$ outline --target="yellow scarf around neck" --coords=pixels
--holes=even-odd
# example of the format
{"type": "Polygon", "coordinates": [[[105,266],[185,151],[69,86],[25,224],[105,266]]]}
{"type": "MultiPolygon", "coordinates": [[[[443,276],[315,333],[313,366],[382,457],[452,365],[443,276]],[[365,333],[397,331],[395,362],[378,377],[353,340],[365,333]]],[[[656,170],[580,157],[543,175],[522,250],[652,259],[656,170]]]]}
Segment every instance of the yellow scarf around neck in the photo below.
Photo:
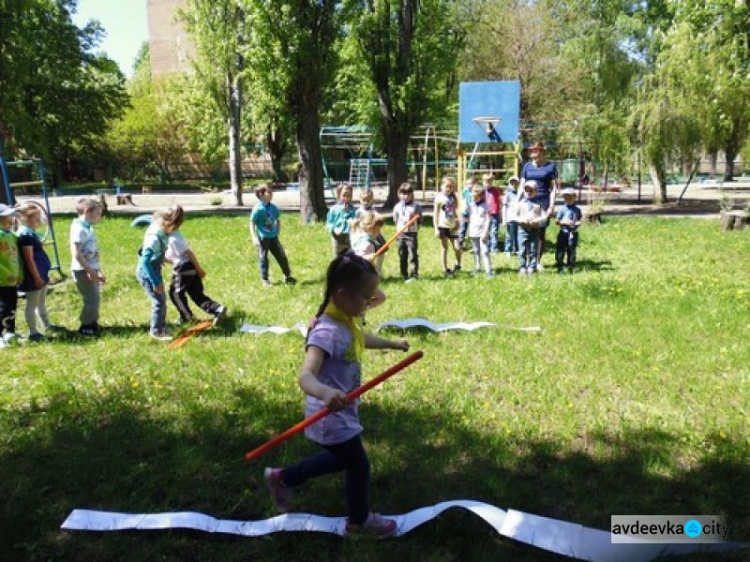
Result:
{"type": "Polygon", "coordinates": [[[352,317],[337,307],[333,302],[329,302],[323,313],[333,319],[341,322],[345,324],[352,334],[353,338],[352,343],[345,353],[346,359],[361,363],[364,353],[364,335],[361,317],[352,317]]]}

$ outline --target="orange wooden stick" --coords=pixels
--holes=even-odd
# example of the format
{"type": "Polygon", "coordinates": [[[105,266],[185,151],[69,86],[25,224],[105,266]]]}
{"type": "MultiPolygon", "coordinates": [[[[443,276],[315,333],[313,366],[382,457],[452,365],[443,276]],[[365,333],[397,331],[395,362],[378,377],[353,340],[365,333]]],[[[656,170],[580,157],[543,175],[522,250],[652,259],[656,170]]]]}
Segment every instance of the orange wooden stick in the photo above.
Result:
{"type": "Polygon", "coordinates": [[[171,349],[176,349],[181,347],[190,339],[199,333],[211,327],[213,324],[213,320],[207,320],[198,323],[169,343],[168,348],[171,349]]]}
{"type": "MultiPolygon", "coordinates": [[[[332,412],[326,407],[275,437],[259,447],[246,454],[244,458],[248,462],[253,460],[259,457],[269,450],[273,448],[322,418],[330,414],[332,412]]],[[[385,371],[367,383],[354,390],[346,395],[347,400],[351,401],[358,397],[372,388],[423,357],[423,351],[417,351],[385,371]]]]}
{"type": "Polygon", "coordinates": [[[388,240],[380,249],[375,252],[374,256],[377,257],[386,251],[391,244],[403,233],[415,223],[422,215],[416,215],[411,218],[407,224],[388,240]]]}

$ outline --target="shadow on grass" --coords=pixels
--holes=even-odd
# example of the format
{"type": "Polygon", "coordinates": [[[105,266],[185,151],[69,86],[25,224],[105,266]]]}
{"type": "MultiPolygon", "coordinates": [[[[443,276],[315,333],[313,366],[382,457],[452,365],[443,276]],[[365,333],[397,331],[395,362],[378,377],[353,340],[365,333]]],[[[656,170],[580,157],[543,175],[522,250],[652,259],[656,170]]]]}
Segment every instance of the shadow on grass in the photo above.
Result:
{"type": "Polygon", "coordinates": [[[589,259],[581,259],[576,261],[576,271],[593,271],[597,272],[602,271],[614,271],[615,269],[611,261],[607,260],[601,261],[596,261],[589,259]]]}
{"type": "MultiPolygon", "coordinates": [[[[315,446],[298,436],[249,465],[243,462],[243,454],[300,420],[300,409],[273,403],[252,390],[242,388],[220,409],[189,407],[179,420],[153,418],[142,395],[124,394],[99,401],[61,399],[34,410],[6,410],[3,424],[11,439],[0,447],[0,498],[0,547],[5,559],[48,560],[170,559],[175,560],[302,560],[339,559],[380,560],[559,560],[563,558],[500,537],[469,513],[457,509],[399,539],[374,543],[344,540],[329,535],[285,533],[254,539],[184,531],[93,533],[59,531],[59,525],[74,507],[129,512],[196,511],[228,519],[260,519],[274,515],[261,479],[263,466],[291,463],[315,451],[315,446]]],[[[675,444],[673,436],[657,430],[582,436],[574,450],[553,441],[528,439],[488,427],[485,435],[466,430],[454,416],[426,406],[419,410],[364,404],[362,411],[365,441],[373,464],[372,507],[384,513],[400,513],[446,500],[469,499],[608,529],[611,514],[745,514],[750,503],[750,470],[747,441],[721,436],[712,437],[700,454],[701,460],[674,478],[662,477],[654,467],[670,464],[675,444]]],[[[295,491],[294,511],[343,515],[342,476],[334,475],[306,483],[295,491]]],[[[743,559],[701,556],[701,560],[743,559]]]]}

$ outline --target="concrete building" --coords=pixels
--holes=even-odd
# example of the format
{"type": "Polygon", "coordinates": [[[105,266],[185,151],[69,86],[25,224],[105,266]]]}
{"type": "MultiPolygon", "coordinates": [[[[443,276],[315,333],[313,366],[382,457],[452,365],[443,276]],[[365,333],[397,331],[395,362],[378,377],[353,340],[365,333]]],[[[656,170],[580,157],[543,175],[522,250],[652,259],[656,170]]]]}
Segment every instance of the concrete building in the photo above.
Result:
{"type": "Polygon", "coordinates": [[[196,50],[189,35],[178,20],[178,9],[187,9],[187,0],[147,0],[147,8],[151,67],[152,79],[171,74],[191,72],[190,60],[196,50]]]}

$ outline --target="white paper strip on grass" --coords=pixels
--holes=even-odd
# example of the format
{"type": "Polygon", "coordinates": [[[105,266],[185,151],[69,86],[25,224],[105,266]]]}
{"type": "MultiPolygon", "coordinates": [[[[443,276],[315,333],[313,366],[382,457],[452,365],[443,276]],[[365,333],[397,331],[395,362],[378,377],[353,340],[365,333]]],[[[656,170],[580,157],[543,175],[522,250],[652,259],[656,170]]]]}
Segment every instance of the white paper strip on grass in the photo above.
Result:
{"type": "Polygon", "coordinates": [[[277,335],[287,333],[291,331],[299,331],[303,336],[307,336],[307,327],[301,321],[288,328],[281,326],[263,326],[244,323],[240,328],[240,332],[245,333],[252,333],[257,335],[267,333],[272,333],[277,335]]]}
{"type": "MultiPolygon", "coordinates": [[[[569,557],[596,562],[627,562],[648,561],[661,556],[702,552],[726,552],[750,548],[748,544],[729,543],[713,544],[656,544],[644,542],[640,544],[612,544],[610,532],[513,510],[506,511],[490,504],[469,500],[455,500],[421,508],[402,515],[386,515],[397,521],[398,527],[395,536],[401,536],[439,516],[443,512],[452,508],[463,508],[478,516],[502,535],[520,542],[569,557]]],[[[200,513],[188,512],[145,514],[134,514],[75,509],[62,524],[61,529],[86,531],[153,530],[179,528],[252,537],[279,532],[324,532],[343,536],[345,532],[345,517],[326,517],[308,514],[286,514],[258,521],[220,520],[200,513]]]]}
{"type": "Polygon", "coordinates": [[[414,327],[420,327],[427,328],[433,331],[440,332],[457,329],[471,331],[481,328],[492,327],[509,330],[514,330],[536,332],[541,330],[540,326],[519,327],[499,326],[495,323],[483,321],[477,322],[459,322],[435,323],[423,318],[411,318],[402,320],[389,320],[384,322],[378,326],[377,331],[389,327],[395,327],[404,330],[414,327]]]}

